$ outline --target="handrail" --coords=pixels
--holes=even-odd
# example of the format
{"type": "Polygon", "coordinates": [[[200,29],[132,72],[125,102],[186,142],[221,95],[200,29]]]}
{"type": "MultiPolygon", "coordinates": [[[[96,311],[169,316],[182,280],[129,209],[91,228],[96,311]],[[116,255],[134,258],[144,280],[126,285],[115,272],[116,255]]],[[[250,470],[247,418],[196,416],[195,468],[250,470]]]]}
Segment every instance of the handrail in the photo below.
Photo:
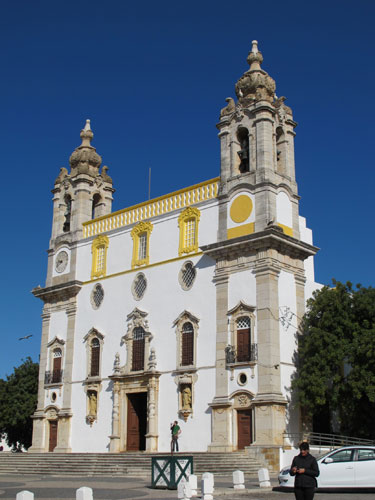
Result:
{"type": "Polygon", "coordinates": [[[344,446],[359,445],[368,445],[372,446],[375,445],[375,441],[366,439],[349,436],[340,435],[336,434],[320,433],[311,432],[293,433],[288,433],[284,432],[284,447],[288,440],[290,444],[298,445],[301,441],[308,441],[310,445],[317,446],[321,446],[333,448],[344,446]]]}

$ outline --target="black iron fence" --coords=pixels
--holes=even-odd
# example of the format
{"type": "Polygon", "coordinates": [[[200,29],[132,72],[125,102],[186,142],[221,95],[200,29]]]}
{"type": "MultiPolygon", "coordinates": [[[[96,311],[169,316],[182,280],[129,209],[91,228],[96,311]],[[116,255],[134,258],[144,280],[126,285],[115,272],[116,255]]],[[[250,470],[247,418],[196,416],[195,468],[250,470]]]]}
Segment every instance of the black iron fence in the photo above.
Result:
{"type": "Polygon", "coordinates": [[[240,363],[252,362],[257,361],[258,357],[258,345],[255,343],[249,345],[247,349],[236,350],[234,346],[228,345],[225,349],[226,360],[226,364],[229,365],[240,363]]]}
{"type": "Polygon", "coordinates": [[[54,370],[52,371],[46,371],[45,374],[45,379],[44,381],[45,385],[57,383],[61,383],[62,382],[63,374],[63,370],[54,370]]]}

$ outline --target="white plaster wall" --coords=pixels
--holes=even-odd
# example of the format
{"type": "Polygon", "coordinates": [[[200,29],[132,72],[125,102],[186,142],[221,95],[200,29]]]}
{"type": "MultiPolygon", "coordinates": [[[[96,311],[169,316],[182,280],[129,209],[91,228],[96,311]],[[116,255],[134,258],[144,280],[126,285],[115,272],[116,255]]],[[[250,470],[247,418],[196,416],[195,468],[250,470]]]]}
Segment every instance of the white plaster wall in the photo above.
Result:
{"type": "Polygon", "coordinates": [[[102,353],[101,376],[106,377],[112,373],[115,353],[119,351],[121,367],[126,363],[126,349],[120,338],[127,332],[127,317],[136,307],[148,313],[147,319],[153,336],[150,346],[155,348],[157,361],[157,369],[163,373],[160,379],[159,412],[160,451],[168,451],[170,446],[169,422],[178,418],[178,401],[173,372],[176,368],[176,332],[173,324],[177,317],[186,309],[200,320],[197,338],[196,366],[198,370],[198,380],[194,388],[194,416],[184,425],[189,427],[189,446],[196,450],[206,450],[211,440],[210,413],[207,403],[213,398],[215,387],[213,374],[215,362],[216,328],[216,291],[213,283],[214,261],[206,256],[198,256],[191,258],[186,258],[160,265],[140,269],[85,285],[79,293],[75,337],[73,375],[74,386],[73,395],[73,423],[74,437],[72,441],[73,451],[105,451],[108,444],[110,432],[107,427],[112,425],[112,397],[103,397],[104,386],[100,394],[98,423],[93,424],[102,438],[90,441],[90,450],[87,450],[86,442],[92,430],[85,421],[86,403],[82,381],[86,378],[87,370],[86,346],[82,339],[94,327],[104,335],[104,343],[102,353]],[[192,260],[197,270],[196,279],[191,290],[187,291],[183,290],[178,281],[179,272],[185,260],[192,260]],[[131,292],[132,282],[139,271],[144,272],[148,285],[144,297],[140,300],[135,300],[131,292]],[[100,282],[104,290],[104,299],[98,310],[91,307],[90,295],[96,282],[100,282]]]}
{"type": "Polygon", "coordinates": [[[255,196],[248,191],[244,190],[237,193],[236,194],[228,204],[227,211],[227,228],[231,228],[245,224],[249,224],[250,223],[255,222],[255,196]],[[230,215],[230,209],[235,199],[243,195],[244,195],[248,196],[251,200],[253,204],[253,207],[251,212],[249,216],[246,220],[239,223],[234,222],[231,218],[230,215]]]}
{"type": "MultiPolygon", "coordinates": [[[[312,230],[306,227],[306,220],[303,216],[299,216],[299,224],[300,236],[301,240],[308,244],[313,245],[313,241],[312,230]]],[[[312,256],[307,258],[304,262],[304,266],[306,275],[306,279],[313,282],[315,280],[314,275],[314,257],[312,256]]]]}
{"type": "Polygon", "coordinates": [[[67,334],[67,316],[65,311],[60,311],[56,312],[52,312],[50,318],[50,325],[48,338],[48,342],[57,337],[61,340],[66,340],[67,334]]]}
{"type": "Polygon", "coordinates": [[[98,452],[99,451],[105,452],[109,451],[109,437],[111,434],[111,417],[111,413],[107,410],[112,408],[112,391],[109,386],[113,383],[104,379],[98,399],[98,411],[97,420],[91,427],[86,421],[86,410],[87,406],[86,395],[82,383],[74,383],[72,387],[72,398],[75,403],[73,409],[71,441],[72,451],[98,452]]]}
{"type": "Polygon", "coordinates": [[[255,276],[253,272],[249,270],[245,270],[245,271],[234,273],[230,275],[228,287],[228,310],[229,310],[236,306],[241,300],[248,305],[256,307],[256,280],[255,276]]]}
{"type": "MultiPolygon", "coordinates": [[[[149,264],[152,264],[178,258],[179,238],[179,234],[178,218],[182,210],[173,213],[160,216],[149,219],[153,225],[153,229],[150,236],[149,247],[149,264]]],[[[133,240],[130,233],[135,224],[105,234],[109,237],[109,244],[107,252],[107,276],[116,273],[127,271],[131,271],[131,264],[133,249],[133,240]]],[[[218,206],[216,200],[210,200],[209,202],[193,205],[201,211],[198,229],[198,240],[199,246],[217,241],[217,234],[218,206]]],[[[88,281],[91,279],[92,257],[91,247],[93,238],[91,238],[79,244],[79,250],[77,258],[77,279],[83,281],[88,281]]]]}
{"type": "Polygon", "coordinates": [[[276,201],[276,206],[277,222],[289,227],[293,227],[293,222],[292,205],[287,194],[283,190],[277,194],[276,201]]]}

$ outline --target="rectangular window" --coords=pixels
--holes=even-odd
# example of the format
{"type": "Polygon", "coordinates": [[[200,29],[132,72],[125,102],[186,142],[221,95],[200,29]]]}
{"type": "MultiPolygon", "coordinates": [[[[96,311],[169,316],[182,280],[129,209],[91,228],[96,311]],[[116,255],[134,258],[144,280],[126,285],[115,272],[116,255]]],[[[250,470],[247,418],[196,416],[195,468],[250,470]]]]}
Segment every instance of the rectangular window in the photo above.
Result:
{"type": "Polygon", "coordinates": [[[141,233],[139,236],[139,254],[138,256],[139,260],[145,260],[147,257],[147,233],[141,233]]]}
{"type": "Polygon", "coordinates": [[[237,361],[239,362],[243,362],[250,361],[250,329],[243,329],[241,330],[237,330],[237,361]]]}
{"type": "Polygon", "coordinates": [[[100,345],[96,345],[91,347],[91,366],[90,375],[93,376],[99,376],[99,371],[100,351],[100,345]]]}
{"type": "Polygon", "coordinates": [[[190,219],[186,221],[185,226],[185,239],[184,244],[185,248],[189,248],[194,247],[195,243],[195,236],[196,220],[194,219],[190,219]]]}
{"type": "Polygon", "coordinates": [[[132,371],[137,371],[144,370],[145,341],[144,332],[143,327],[138,327],[134,329],[133,334],[132,357],[132,371]]]}
{"type": "Polygon", "coordinates": [[[105,255],[105,247],[103,246],[101,246],[97,248],[97,260],[96,271],[99,272],[103,271],[104,267],[105,255]]]}
{"type": "Polygon", "coordinates": [[[194,339],[194,330],[189,330],[191,331],[187,331],[183,332],[182,337],[182,360],[181,364],[182,366],[186,366],[193,365],[193,361],[194,339]]]}

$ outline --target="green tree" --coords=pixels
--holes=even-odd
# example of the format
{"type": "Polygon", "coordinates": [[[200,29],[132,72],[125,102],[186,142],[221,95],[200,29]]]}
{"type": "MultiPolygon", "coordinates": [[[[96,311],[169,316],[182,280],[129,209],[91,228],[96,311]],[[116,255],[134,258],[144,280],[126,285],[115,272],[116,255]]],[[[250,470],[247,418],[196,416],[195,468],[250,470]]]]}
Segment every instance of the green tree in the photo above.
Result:
{"type": "Polygon", "coordinates": [[[375,289],[371,287],[367,288],[357,285],[355,290],[350,282],[345,284],[334,281],[334,289],[326,286],[314,294],[307,304],[307,311],[301,323],[298,341],[297,370],[291,386],[296,391],[297,399],[301,407],[310,417],[323,417],[329,415],[331,420],[333,415],[338,422],[341,433],[354,436],[375,439],[374,417],[375,413],[375,289]]]}
{"type": "Polygon", "coordinates": [[[14,448],[22,444],[27,449],[31,444],[32,438],[32,421],[31,416],[36,408],[38,384],[38,372],[39,366],[36,362],[35,364],[29,356],[20,366],[16,367],[11,375],[7,376],[6,380],[0,380],[0,398],[1,402],[0,411],[0,434],[5,434],[8,445],[14,448]]]}

